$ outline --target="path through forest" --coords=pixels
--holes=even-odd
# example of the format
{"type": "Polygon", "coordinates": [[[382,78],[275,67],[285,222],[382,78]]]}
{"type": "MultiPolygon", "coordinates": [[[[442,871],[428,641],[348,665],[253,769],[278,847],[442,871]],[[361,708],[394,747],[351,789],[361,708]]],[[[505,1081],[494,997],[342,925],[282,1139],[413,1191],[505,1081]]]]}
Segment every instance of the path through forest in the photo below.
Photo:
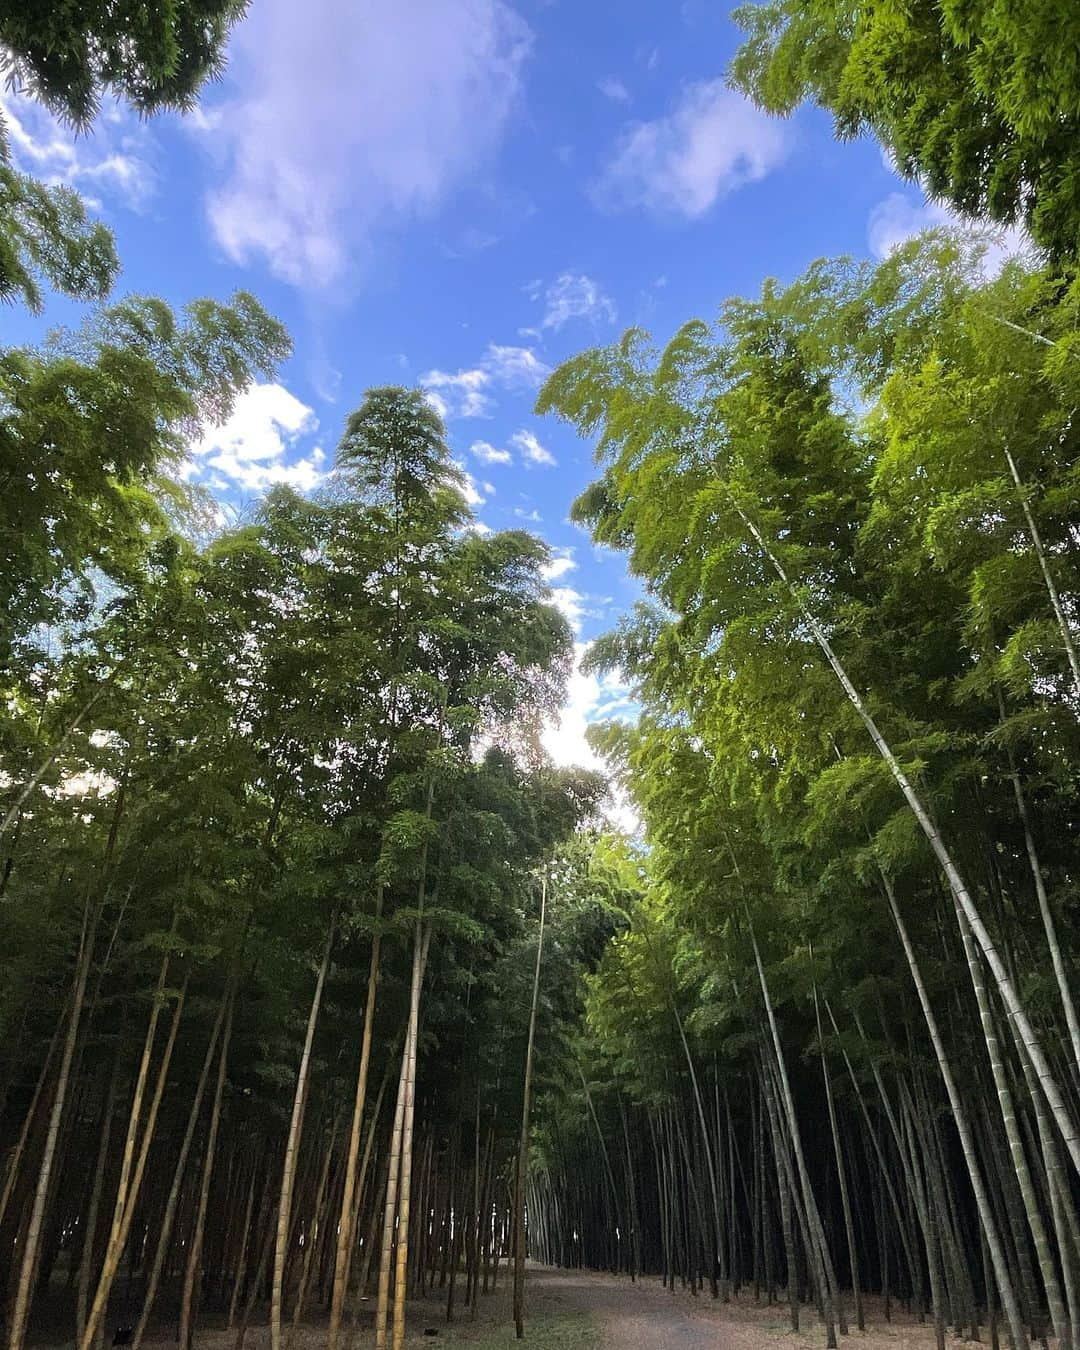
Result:
{"type": "MultiPolygon", "coordinates": [[[[811,1308],[803,1306],[801,1332],[792,1337],[784,1305],[756,1303],[748,1296],[724,1305],[705,1294],[696,1298],[681,1288],[669,1293],[655,1276],[632,1282],[625,1276],[578,1270],[562,1270],[529,1264],[526,1287],[525,1350],[804,1350],[822,1350],[824,1333],[811,1308]]],[[[481,1299],[476,1322],[460,1314],[451,1326],[445,1322],[445,1291],[434,1290],[409,1302],[407,1347],[442,1345],[471,1350],[506,1350],[523,1345],[515,1339],[510,1304],[510,1287],[503,1270],[497,1291],[481,1299]]],[[[879,1298],[867,1299],[868,1329],[840,1342],[862,1350],[933,1350],[933,1325],[916,1321],[893,1303],[894,1320],[886,1323],[879,1298]]],[[[326,1350],[326,1323],[317,1316],[297,1329],[286,1350],[326,1350]]],[[[236,1332],[211,1324],[204,1327],[196,1340],[200,1350],[235,1350],[236,1332]]],[[[270,1350],[269,1327],[259,1317],[245,1338],[245,1350],[270,1350]]],[[[164,1324],[158,1333],[148,1339],[145,1350],[175,1350],[175,1330],[164,1324]]],[[[362,1313],[353,1350],[366,1350],[373,1345],[370,1319],[362,1313]]]]}
{"type": "Polygon", "coordinates": [[[600,1348],[633,1347],[637,1350],[692,1350],[730,1346],[731,1327],[725,1327],[711,1308],[687,1296],[673,1295],[655,1280],[631,1282],[626,1278],[591,1272],[542,1269],[529,1273],[534,1294],[542,1294],[541,1304],[586,1316],[592,1336],[581,1335],[581,1345],[592,1343],[600,1348]]]}
{"type": "MultiPolygon", "coordinates": [[[[531,1266],[528,1274],[526,1308],[527,1339],[542,1350],[555,1347],[578,1350],[771,1350],[797,1345],[818,1350],[824,1343],[823,1330],[811,1310],[803,1307],[801,1332],[793,1337],[788,1325],[786,1307],[754,1303],[750,1298],[726,1304],[713,1301],[707,1294],[696,1298],[685,1290],[667,1291],[656,1277],[647,1277],[636,1282],[602,1273],[531,1266]]],[[[934,1339],[931,1325],[915,1321],[894,1306],[894,1321],[886,1322],[876,1297],[867,1301],[872,1324],[865,1333],[853,1333],[860,1350],[930,1350],[934,1339]]],[[[515,1345],[512,1326],[505,1325],[480,1342],[485,1347],[515,1345]]]]}

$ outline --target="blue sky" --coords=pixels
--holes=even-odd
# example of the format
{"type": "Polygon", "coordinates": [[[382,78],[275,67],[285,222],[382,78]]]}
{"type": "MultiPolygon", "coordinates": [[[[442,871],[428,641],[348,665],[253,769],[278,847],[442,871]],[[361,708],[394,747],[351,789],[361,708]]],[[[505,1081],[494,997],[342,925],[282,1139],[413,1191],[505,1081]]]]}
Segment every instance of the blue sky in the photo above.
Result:
{"type": "MultiPolygon", "coordinates": [[[[551,582],[583,645],[610,625],[636,594],[620,557],[597,549],[567,518],[570,503],[591,477],[591,451],[564,427],[532,413],[538,383],[561,359],[640,324],[662,342],[687,318],[712,317],[726,296],[756,292],[767,275],[789,279],[824,254],[875,255],[944,214],[891,174],[875,144],[834,142],[828,118],[810,109],[785,122],[766,118],[724,87],[723,73],[739,38],[726,6],[698,0],[669,5],[621,0],[252,0],[249,16],[234,32],[226,76],[206,92],[196,114],[141,123],[121,109],[107,108],[91,134],[76,139],[30,102],[3,96],[16,160],[31,172],[79,187],[115,231],[124,268],[119,290],[160,294],[173,303],[248,287],[290,327],[296,350],[276,381],[250,391],[227,427],[209,431],[193,452],[192,470],[240,512],[273,480],[310,488],[327,469],[345,416],[372,384],[423,383],[444,412],[454,453],[472,477],[477,515],[491,529],[525,525],[541,534],[557,553],[551,582]]],[[[620,684],[576,675],[563,723],[548,739],[558,758],[588,760],[581,733],[588,720],[627,708],[620,684]]],[[[14,312],[4,315],[7,341],[30,340],[41,324],[14,312]]],[[[72,307],[53,305],[44,321],[69,320],[72,307]]]]}

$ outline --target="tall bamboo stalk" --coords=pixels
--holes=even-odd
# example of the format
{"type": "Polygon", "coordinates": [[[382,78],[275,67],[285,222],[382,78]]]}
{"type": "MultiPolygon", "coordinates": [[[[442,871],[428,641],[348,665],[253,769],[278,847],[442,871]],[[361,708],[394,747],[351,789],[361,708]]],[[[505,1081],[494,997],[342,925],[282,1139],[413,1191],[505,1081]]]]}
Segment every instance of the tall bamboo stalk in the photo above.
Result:
{"type": "MultiPolygon", "coordinates": [[[[1046,887],[1026,798],[1013,752],[1007,743],[1006,748],[1008,771],[1018,815],[1024,835],[1026,853],[1056,982],[1064,1013],[1074,1063],[1080,1072],[1080,1024],[1072,991],[1072,982],[1068,973],[1046,887]]],[[[1006,714],[1003,695],[999,686],[996,690],[1000,720],[1004,723],[1006,714]]]]}
{"type": "Polygon", "coordinates": [[[46,1136],[45,1145],[36,1183],[32,1208],[25,1238],[9,1331],[8,1350],[22,1350],[24,1342],[45,1213],[61,1124],[66,1103],[70,1072],[78,1037],[94,943],[101,907],[92,905],[88,894],[85,905],[66,1034],[46,1136]]]}
{"type": "Polygon", "coordinates": [[[103,1110],[98,1152],[89,1204],[87,1210],[82,1252],[77,1277],[76,1306],[76,1342],[81,1341],[86,1324],[89,1299],[90,1280],[96,1257],[98,1218],[106,1173],[108,1168],[108,1158],[111,1141],[113,1117],[120,1075],[120,1049],[115,1053],[103,1110]]]}
{"type": "Polygon", "coordinates": [[[1076,1169],[1080,1173],[1080,1135],[1033,1027],[1022,1006],[1011,978],[961,874],[923,802],[911,784],[860,695],[855,688],[817,619],[756,526],[733,495],[729,498],[748,531],[792,596],[844,691],[890,771],[933,851],[985,957],[1009,1016],[1023,1040],[1040,1084],[1076,1169]]]}
{"type": "Polygon", "coordinates": [[[1007,446],[1003,446],[1003,453],[1016,489],[1026,524],[1039,565],[1067,656],[1073,680],[1074,691],[1080,708],[1080,659],[1071,626],[1061,601],[1038,526],[1031,511],[1026,488],[1022,480],[1013,456],[1007,446]]]}
{"type": "Polygon", "coordinates": [[[331,918],[311,1004],[295,1089],[289,1131],[286,1143],[276,1229],[270,1325],[272,1350],[282,1350],[282,1307],[285,1273],[289,1244],[293,1192],[295,1183],[297,1159],[309,1078],[312,1046],[335,936],[336,916],[331,918]]]}
{"type": "MultiPolygon", "coordinates": [[[[80,1350],[90,1350],[99,1327],[103,1322],[109,1298],[132,1225],[145,1171],[186,997],[188,981],[186,976],[175,1003],[169,1031],[135,1157],[126,1177],[122,1166],[121,1183],[118,1189],[113,1225],[96,1291],[80,1344],[80,1350]]],[[[157,1011],[152,1016],[145,1044],[143,1061],[130,1114],[128,1140],[125,1146],[124,1164],[129,1162],[128,1144],[133,1145],[138,1133],[141,1101],[145,1078],[143,1071],[148,1065],[157,1011]]],[[[163,977],[155,1004],[162,998],[164,973],[168,966],[168,954],[162,964],[163,977]]]]}
{"type": "Polygon", "coordinates": [[[882,868],[879,873],[888,903],[907,961],[954,1117],[980,1220],[990,1253],[995,1279],[1006,1313],[1013,1350],[1027,1350],[1028,1340],[1005,1258],[997,1224],[992,1213],[965,1111],[929,999],[914,950],[900,912],[890,878],[882,868]]]}
{"type": "Polygon", "coordinates": [[[852,1209],[832,1087],[824,1050],[823,1033],[816,979],[813,984],[813,997],[815,1017],[824,1086],[840,1191],[848,1253],[857,1326],[860,1331],[865,1330],[865,1320],[860,1281],[857,1243],[855,1237],[852,1209]]]}
{"type": "MultiPolygon", "coordinates": [[[[359,1068],[349,1138],[341,1210],[337,1235],[333,1289],[328,1334],[328,1350],[338,1350],[339,1337],[354,1248],[357,1166],[368,1081],[379,970],[381,935],[376,927],[372,938],[359,1068]]],[[[381,917],[383,898],[383,885],[381,881],[376,884],[375,917],[377,925],[381,917]]]]}
{"type": "Polygon", "coordinates": [[[837,1284],[818,1208],[811,1184],[777,1025],[758,944],[747,911],[747,918],[770,1034],[780,1095],[780,1103],[786,1116],[789,1136],[802,1190],[807,1226],[808,1250],[819,1268],[819,1282],[826,1326],[826,1343],[828,1350],[836,1349],[835,1303],[837,1292],[837,1284]]]}
{"type": "Polygon", "coordinates": [[[1064,1350],[1070,1344],[1070,1329],[1054,1260],[1019,1128],[1012,1094],[994,1022],[980,957],[962,911],[956,909],[962,939],[981,1020],[1003,1124],[1010,1153],[1048,1302],[1053,1330],[1064,1350]]]}
{"type": "Polygon", "coordinates": [[[229,1001],[229,991],[227,988],[221,999],[205,1054],[176,1164],[164,1214],[162,1218],[153,1262],[147,1284],[140,1316],[132,1335],[131,1350],[139,1350],[155,1301],[171,1238],[187,1161],[194,1138],[201,1106],[229,1001]]]}
{"type": "Polygon", "coordinates": [[[412,1151],[416,1072],[421,992],[431,936],[431,926],[418,919],[415,940],[417,951],[414,963],[413,986],[410,1009],[412,1027],[408,1054],[404,1063],[406,1076],[401,1145],[398,1230],[393,1316],[393,1350],[401,1350],[405,1335],[412,1169],[412,1151]]]}
{"type": "Polygon", "coordinates": [[[218,1067],[192,1238],[190,1242],[184,1277],[179,1324],[178,1343],[181,1350],[190,1350],[197,1307],[197,1285],[201,1272],[205,1225],[213,1174],[232,1029],[235,997],[235,982],[231,982],[226,998],[228,1009],[220,1039],[218,1067]]]}
{"type": "Polygon", "coordinates": [[[533,1061],[547,905],[547,869],[541,875],[541,907],[524,1070],[522,1114],[516,1171],[515,1202],[513,1308],[516,1339],[524,1338],[524,1303],[526,1240],[525,1211],[525,1185],[528,1172],[528,1152],[533,1061]]]}

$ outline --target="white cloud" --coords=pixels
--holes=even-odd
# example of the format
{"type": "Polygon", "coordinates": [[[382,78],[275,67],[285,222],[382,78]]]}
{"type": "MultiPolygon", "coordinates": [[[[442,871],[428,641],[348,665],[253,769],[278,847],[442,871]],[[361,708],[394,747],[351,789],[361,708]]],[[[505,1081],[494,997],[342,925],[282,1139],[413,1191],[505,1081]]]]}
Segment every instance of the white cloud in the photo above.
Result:
{"type": "Polygon", "coordinates": [[[512,389],[537,387],[550,372],[549,368],[537,358],[531,347],[507,346],[492,343],[488,345],[484,355],[475,367],[449,372],[438,369],[431,370],[420,376],[420,382],[428,394],[429,400],[443,418],[489,416],[495,405],[490,392],[493,388],[512,389]]]}
{"type": "Polygon", "coordinates": [[[944,227],[986,236],[986,251],[982,260],[982,271],[988,278],[996,275],[1009,258],[1030,249],[1031,243],[1025,231],[1019,228],[981,230],[971,222],[958,216],[943,204],[924,197],[921,201],[900,191],[888,195],[871,210],[868,222],[868,242],[872,255],[882,260],[901,245],[925,230],[944,227]]]}
{"type": "Polygon", "coordinates": [[[581,318],[596,322],[600,320],[614,322],[617,312],[614,303],[597,282],[585,274],[569,272],[561,273],[545,290],[539,283],[532,283],[527,290],[534,300],[544,296],[544,313],[538,329],[523,329],[523,333],[531,334],[549,330],[558,331],[569,321],[581,318]]]}
{"type": "Polygon", "coordinates": [[[483,463],[490,464],[511,464],[512,456],[508,450],[494,446],[488,442],[479,440],[472,443],[470,447],[470,454],[483,463]]]}
{"type": "Polygon", "coordinates": [[[919,202],[900,192],[894,192],[877,204],[871,211],[868,222],[868,241],[871,253],[881,260],[908,240],[924,230],[954,224],[953,218],[941,204],[926,200],[919,202]]]}
{"type": "Polygon", "coordinates": [[[491,382],[491,375],[482,367],[450,373],[435,369],[428,372],[421,377],[421,382],[428,394],[430,401],[444,420],[450,417],[486,417],[494,405],[492,399],[484,392],[491,382]]]}
{"type": "Polygon", "coordinates": [[[483,506],[486,500],[475,480],[461,461],[453,460],[454,465],[461,473],[463,479],[461,489],[467,503],[471,507],[483,506]]]}
{"type": "Polygon", "coordinates": [[[310,454],[286,463],[286,456],[302,436],[313,433],[319,426],[312,410],[278,383],[256,383],[238,397],[232,414],[224,424],[207,429],[192,450],[191,472],[208,478],[223,490],[238,488],[257,494],[274,484],[284,483],[306,493],[325,478],[325,452],[317,446],[310,454]]]}
{"type": "MultiPolygon", "coordinates": [[[[633,721],[638,713],[628,686],[617,673],[587,674],[580,668],[589,644],[578,642],[575,646],[574,668],[569,681],[566,699],[558,715],[547,723],[541,735],[542,743],[554,762],[562,766],[577,766],[603,771],[604,763],[587,742],[586,731],[591,723],[604,720],[633,721]]],[[[615,789],[612,793],[607,813],[614,824],[628,833],[635,833],[641,825],[637,814],[622,792],[615,789]]]]}
{"type": "Polygon", "coordinates": [[[526,510],[525,508],[517,507],[514,510],[514,514],[517,518],[528,521],[532,523],[539,523],[543,520],[537,509],[526,510]]]}
{"type": "Polygon", "coordinates": [[[526,347],[489,344],[483,364],[497,382],[507,387],[537,388],[551,372],[551,368],[537,358],[533,349],[526,347]]]}
{"type": "Polygon", "coordinates": [[[748,183],[762,179],[784,159],[788,141],[784,127],[775,119],[767,116],[719,80],[687,85],[670,115],[653,121],[629,124],[593,190],[597,204],[609,210],[641,208],[693,218],[701,217],[723,196],[748,183]]]}
{"type": "Polygon", "coordinates": [[[550,582],[560,579],[576,569],[578,565],[574,558],[572,549],[565,549],[557,552],[541,569],[541,574],[546,581],[550,582]]]}
{"type": "Polygon", "coordinates": [[[102,206],[98,193],[136,211],[144,208],[155,190],[155,175],[148,158],[152,148],[149,133],[134,116],[110,104],[98,119],[92,132],[78,136],[35,100],[0,89],[0,118],[8,136],[16,166],[51,185],[63,185],[80,189],[91,206],[102,206]]]}
{"type": "Polygon", "coordinates": [[[476,171],[500,141],[519,92],[521,71],[530,43],[530,30],[505,0],[399,0],[391,6],[376,0],[315,0],[299,6],[291,0],[260,0],[234,34],[229,77],[239,91],[219,116],[205,115],[207,152],[218,159],[223,177],[206,201],[211,226],[222,249],[236,263],[263,257],[277,276],[308,289],[340,283],[363,256],[377,230],[431,212],[457,184],[476,171]]]}
{"type": "Polygon", "coordinates": [[[557,462],[555,458],[538,440],[533,432],[523,429],[513,434],[510,438],[510,444],[520,451],[525,463],[544,467],[554,467],[557,462]]]}
{"type": "Polygon", "coordinates": [[[587,612],[585,608],[585,596],[571,587],[553,587],[551,591],[551,600],[564,616],[576,634],[580,630],[582,622],[587,612]]]}
{"type": "Polygon", "coordinates": [[[618,77],[606,76],[597,81],[597,88],[603,95],[614,102],[625,103],[630,101],[630,93],[625,84],[618,77]]]}

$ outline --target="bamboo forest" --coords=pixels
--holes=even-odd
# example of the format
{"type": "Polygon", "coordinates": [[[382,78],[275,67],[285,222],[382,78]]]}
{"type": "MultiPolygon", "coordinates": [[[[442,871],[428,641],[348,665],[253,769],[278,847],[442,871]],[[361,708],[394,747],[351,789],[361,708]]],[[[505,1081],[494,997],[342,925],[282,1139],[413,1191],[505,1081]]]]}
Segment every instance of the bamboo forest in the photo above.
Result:
{"type": "MultiPolygon", "coordinates": [[[[363,393],[322,425],[331,452],[316,485],[276,480],[234,512],[189,467],[190,448],[292,357],[290,334],[254,290],[174,301],[129,288],[115,232],[83,180],[34,173],[19,156],[22,123],[0,119],[0,293],[9,330],[0,353],[0,1330],[10,1350],[33,1346],[298,1350],[446,1344],[764,1348],[774,1342],[1072,1350],[1080,1337],[1080,244],[1080,11],[1057,0],[765,0],[742,8],[724,94],[772,128],[812,104],[841,161],[863,140],[940,205],[941,220],[874,257],[840,251],[752,285],[655,337],[644,322],[579,342],[534,388],[536,422],[593,455],[588,482],[556,510],[633,580],[635,597],[587,644],[557,601],[553,550],[538,530],[484,525],[437,380],[356,378],[363,393]],[[558,764],[545,746],[574,680],[623,681],[633,713],[590,720],[586,761],[558,764]]],[[[87,140],[117,107],[146,125],[194,112],[265,0],[45,5],[0,2],[0,63],[6,88],[87,140]]]]}

